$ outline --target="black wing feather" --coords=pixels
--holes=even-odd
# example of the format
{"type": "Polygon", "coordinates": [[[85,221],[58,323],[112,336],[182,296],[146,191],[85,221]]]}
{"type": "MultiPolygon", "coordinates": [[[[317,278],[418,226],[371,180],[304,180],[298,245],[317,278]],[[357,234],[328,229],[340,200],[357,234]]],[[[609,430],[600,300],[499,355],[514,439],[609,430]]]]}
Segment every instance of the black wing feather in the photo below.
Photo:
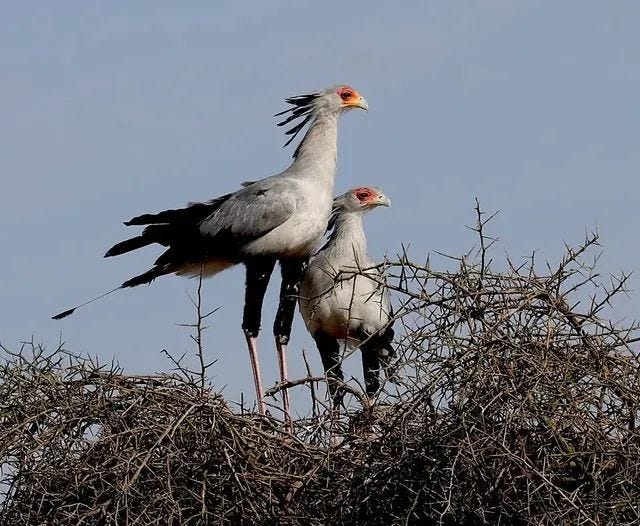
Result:
{"type": "Polygon", "coordinates": [[[115,244],[113,247],[112,247],[105,253],[104,257],[111,257],[123,254],[143,247],[154,243],[153,239],[147,236],[140,235],[115,244]]]}
{"type": "Polygon", "coordinates": [[[145,214],[137,216],[126,222],[123,223],[128,226],[145,225],[178,222],[183,222],[187,223],[195,221],[198,219],[202,220],[212,213],[217,207],[229,198],[233,194],[227,194],[205,203],[191,203],[185,208],[167,210],[154,214],[145,214]]]}
{"type": "Polygon", "coordinates": [[[119,255],[156,243],[167,247],[174,241],[193,237],[198,231],[199,224],[214,212],[223,203],[232,195],[228,194],[206,203],[193,203],[184,208],[163,211],[156,214],[144,214],[133,218],[124,225],[147,225],[142,234],[116,244],[106,252],[105,257],[111,257],[119,255]]]}

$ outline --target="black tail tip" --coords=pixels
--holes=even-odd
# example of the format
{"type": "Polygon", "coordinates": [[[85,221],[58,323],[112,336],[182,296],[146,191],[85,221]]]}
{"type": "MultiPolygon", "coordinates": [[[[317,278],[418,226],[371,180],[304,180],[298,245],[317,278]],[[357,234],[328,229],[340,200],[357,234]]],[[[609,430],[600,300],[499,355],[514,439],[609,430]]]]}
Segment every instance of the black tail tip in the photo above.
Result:
{"type": "Polygon", "coordinates": [[[76,309],[72,308],[62,312],[52,317],[51,319],[56,320],[60,320],[72,314],[73,314],[76,309]]]}

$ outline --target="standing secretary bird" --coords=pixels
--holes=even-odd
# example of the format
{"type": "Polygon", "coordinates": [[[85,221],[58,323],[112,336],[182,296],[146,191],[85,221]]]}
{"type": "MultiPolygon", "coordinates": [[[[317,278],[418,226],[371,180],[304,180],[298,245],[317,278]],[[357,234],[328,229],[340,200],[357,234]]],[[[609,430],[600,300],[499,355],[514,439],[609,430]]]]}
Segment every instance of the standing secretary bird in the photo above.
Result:
{"type": "MultiPolygon", "coordinates": [[[[293,125],[285,134],[291,136],[284,146],[289,144],[309,122],[309,129],[295,151],[292,164],[282,173],[253,182],[244,183],[242,189],[203,203],[193,203],[184,208],[137,216],[124,224],[146,226],[141,234],[117,244],[106,253],[105,257],[120,255],[156,243],[166,247],[151,269],[130,279],[114,290],[150,283],[157,277],[173,273],[192,277],[213,275],[240,262],[246,266],[245,302],[242,325],[249,351],[259,412],[266,412],[256,342],[260,327],[263,299],[276,261],[280,261],[282,280],[279,303],[274,326],[281,381],[287,381],[286,346],[289,340],[299,287],[310,255],[321,239],[329,219],[336,171],[338,118],[344,111],[354,108],[369,109],[365,100],[354,88],[342,85],[311,94],[286,98],[291,107],[275,116],[286,116],[277,126],[293,125]]],[[[288,392],[282,392],[285,417],[290,418],[288,392]]],[[[59,319],[72,313],[74,308],[53,317],[59,319]]]]}
{"type": "Polygon", "coordinates": [[[387,290],[383,285],[384,277],[366,253],[366,241],[362,222],[364,213],[378,206],[390,206],[390,201],[378,188],[360,187],[351,190],[335,199],[328,229],[330,233],[328,241],[312,259],[301,287],[299,306],[307,328],[316,342],[328,380],[328,386],[335,405],[339,405],[341,399],[339,385],[343,380],[340,356],[341,344],[361,348],[366,394],[371,397],[378,391],[380,366],[386,369],[394,352],[392,345],[394,332],[391,326],[392,311],[387,290]]]}

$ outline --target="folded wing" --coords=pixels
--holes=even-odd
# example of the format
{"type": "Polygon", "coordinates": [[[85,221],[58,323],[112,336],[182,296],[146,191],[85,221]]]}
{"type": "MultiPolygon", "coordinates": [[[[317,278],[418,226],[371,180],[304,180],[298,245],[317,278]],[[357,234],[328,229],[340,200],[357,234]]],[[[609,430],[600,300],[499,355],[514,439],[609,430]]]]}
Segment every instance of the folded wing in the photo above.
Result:
{"type": "Polygon", "coordinates": [[[125,222],[129,226],[145,226],[142,234],[118,243],[108,250],[104,257],[120,255],[153,244],[158,244],[168,248],[157,259],[151,269],[123,283],[122,287],[131,287],[150,282],[157,277],[202,264],[216,265],[216,261],[224,262],[221,268],[243,261],[243,246],[263,236],[287,221],[295,211],[296,203],[294,192],[288,192],[285,181],[280,181],[275,177],[256,182],[234,193],[225,195],[205,203],[192,203],[185,208],[168,210],[153,214],[143,214],[125,222]]]}

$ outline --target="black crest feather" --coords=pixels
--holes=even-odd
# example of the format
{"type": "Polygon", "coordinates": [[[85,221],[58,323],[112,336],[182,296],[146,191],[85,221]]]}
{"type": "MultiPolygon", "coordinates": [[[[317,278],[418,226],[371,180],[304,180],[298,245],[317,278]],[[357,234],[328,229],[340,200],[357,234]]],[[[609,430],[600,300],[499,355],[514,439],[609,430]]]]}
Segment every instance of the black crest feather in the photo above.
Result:
{"type": "Polygon", "coordinates": [[[325,233],[327,235],[331,234],[335,227],[337,219],[340,213],[340,211],[339,207],[334,204],[327,226],[325,233]]]}
{"type": "MultiPolygon", "coordinates": [[[[275,114],[274,117],[288,115],[282,121],[277,123],[278,126],[285,126],[300,118],[301,120],[293,125],[290,129],[285,132],[285,135],[292,136],[285,142],[284,147],[288,146],[296,137],[298,134],[313,117],[313,113],[314,101],[318,98],[319,94],[316,93],[312,94],[303,95],[286,98],[286,102],[292,106],[292,107],[275,114]]],[[[298,155],[299,147],[294,154],[294,158],[298,155]]]]}
{"type": "Polygon", "coordinates": [[[332,241],[336,235],[336,230],[335,230],[337,219],[340,213],[339,205],[334,201],[334,202],[328,223],[325,231],[326,241],[316,252],[316,254],[324,250],[332,241]]]}

